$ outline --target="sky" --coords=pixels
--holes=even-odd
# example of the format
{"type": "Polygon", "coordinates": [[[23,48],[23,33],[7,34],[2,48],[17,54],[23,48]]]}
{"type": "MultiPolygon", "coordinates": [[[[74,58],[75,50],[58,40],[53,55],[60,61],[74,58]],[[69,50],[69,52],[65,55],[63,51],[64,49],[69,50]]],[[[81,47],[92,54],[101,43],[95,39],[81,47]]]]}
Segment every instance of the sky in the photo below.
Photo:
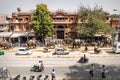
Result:
{"type": "Polygon", "coordinates": [[[92,8],[95,7],[96,4],[101,7],[104,9],[102,10],[109,12],[111,14],[120,14],[120,0],[0,0],[0,14],[5,14],[10,15],[14,12],[17,11],[17,8],[21,8],[22,11],[28,11],[36,9],[36,5],[41,3],[46,4],[49,10],[51,11],[55,11],[59,9],[63,9],[65,11],[77,11],[79,8],[79,6],[83,5],[83,6],[92,8]],[[113,9],[117,9],[117,11],[113,11],[113,9]]]}

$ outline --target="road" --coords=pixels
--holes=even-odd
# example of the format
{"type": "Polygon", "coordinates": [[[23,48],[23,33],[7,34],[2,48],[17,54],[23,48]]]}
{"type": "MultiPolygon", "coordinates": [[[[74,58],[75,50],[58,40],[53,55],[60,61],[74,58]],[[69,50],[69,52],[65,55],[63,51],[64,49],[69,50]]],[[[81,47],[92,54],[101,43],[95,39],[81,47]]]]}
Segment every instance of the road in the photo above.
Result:
{"type": "MultiPolygon", "coordinates": [[[[14,77],[18,74],[22,75],[21,76],[21,77],[25,76],[29,77],[30,75],[39,76],[37,75],[42,74],[43,76],[43,78],[46,74],[50,76],[50,73],[53,68],[54,68],[57,74],[57,80],[62,80],[64,78],[70,78],[67,80],[71,80],[88,79],[89,77],[89,68],[91,63],[94,63],[96,69],[94,78],[100,78],[101,74],[100,73],[101,69],[101,65],[105,64],[107,67],[107,77],[111,79],[111,80],[116,78],[119,79],[120,79],[119,74],[120,76],[120,61],[119,63],[120,57],[118,56],[110,56],[112,57],[107,56],[103,56],[103,57],[100,55],[92,56],[88,55],[89,59],[89,63],[81,64],[76,62],[79,60],[80,54],[76,56],[79,56],[77,57],[69,57],[66,55],[64,55],[64,57],[59,56],[48,57],[49,54],[51,56],[51,54],[49,53],[44,53],[44,55],[48,55],[45,57],[36,57],[33,55],[32,55],[33,57],[24,55],[20,56],[16,56],[14,52],[6,52],[6,54],[1,56],[0,57],[0,67],[7,66],[11,76],[14,77]],[[40,72],[31,72],[30,69],[34,64],[38,63],[39,60],[42,60],[44,62],[45,70],[46,71],[40,72]]],[[[71,52],[72,55],[78,54],[80,52],[71,52]]],[[[37,54],[37,53],[38,52],[34,53],[37,54]]]]}

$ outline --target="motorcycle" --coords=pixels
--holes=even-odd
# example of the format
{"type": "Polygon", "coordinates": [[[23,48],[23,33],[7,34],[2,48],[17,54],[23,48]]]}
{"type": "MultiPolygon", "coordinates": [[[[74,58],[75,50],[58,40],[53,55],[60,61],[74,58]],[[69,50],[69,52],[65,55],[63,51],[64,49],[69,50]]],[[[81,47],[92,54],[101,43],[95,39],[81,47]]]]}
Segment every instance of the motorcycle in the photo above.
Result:
{"type": "Polygon", "coordinates": [[[35,76],[30,76],[29,80],[34,80],[35,76]]]}
{"type": "Polygon", "coordinates": [[[89,59],[87,58],[81,57],[78,62],[79,63],[88,63],[89,59]]]}
{"type": "Polygon", "coordinates": [[[7,67],[4,67],[0,68],[0,79],[4,78],[8,78],[9,77],[9,73],[7,67]]]}
{"type": "Polygon", "coordinates": [[[98,54],[102,51],[100,49],[95,47],[94,49],[94,53],[97,54],[98,54]]]}
{"type": "Polygon", "coordinates": [[[34,65],[31,69],[30,71],[39,72],[40,72],[44,71],[44,67],[39,67],[38,65],[34,65]]]}
{"type": "Polygon", "coordinates": [[[19,73],[17,76],[14,76],[16,77],[10,80],[20,80],[21,75],[19,73]]]}

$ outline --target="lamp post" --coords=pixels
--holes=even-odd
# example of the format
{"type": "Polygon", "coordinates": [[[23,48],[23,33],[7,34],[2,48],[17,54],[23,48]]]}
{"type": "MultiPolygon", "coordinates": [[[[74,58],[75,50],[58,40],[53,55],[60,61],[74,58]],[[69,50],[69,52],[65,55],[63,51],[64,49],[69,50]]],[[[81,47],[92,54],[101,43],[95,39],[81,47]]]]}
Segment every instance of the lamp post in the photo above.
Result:
{"type": "MultiPolygon", "coordinates": [[[[117,28],[116,32],[118,33],[115,34],[114,43],[115,45],[119,40],[119,34],[120,22],[120,17],[117,18],[119,18],[117,28]]],[[[118,13],[118,17],[120,13],[119,14],[119,10],[115,9],[113,9],[113,11],[117,11],[118,13]]]]}

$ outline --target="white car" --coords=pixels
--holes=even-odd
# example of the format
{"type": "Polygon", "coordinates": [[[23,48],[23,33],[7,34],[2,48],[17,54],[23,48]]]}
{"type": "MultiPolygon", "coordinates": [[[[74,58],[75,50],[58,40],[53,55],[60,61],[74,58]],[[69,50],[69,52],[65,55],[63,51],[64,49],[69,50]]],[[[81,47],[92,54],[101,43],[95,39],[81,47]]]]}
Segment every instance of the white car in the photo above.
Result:
{"type": "Polygon", "coordinates": [[[120,54],[120,42],[119,42],[115,44],[114,44],[112,48],[114,53],[118,54],[119,52],[120,54]]]}
{"type": "Polygon", "coordinates": [[[28,48],[19,48],[17,51],[16,55],[31,55],[32,54],[32,50],[31,50],[28,48]]]}
{"type": "Polygon", "coordinates": [[[52,54],[55,55],[68,55],[69,53],[69,51],[67,49],[63,48],[56,48],[54,53],[52,54]]]}

